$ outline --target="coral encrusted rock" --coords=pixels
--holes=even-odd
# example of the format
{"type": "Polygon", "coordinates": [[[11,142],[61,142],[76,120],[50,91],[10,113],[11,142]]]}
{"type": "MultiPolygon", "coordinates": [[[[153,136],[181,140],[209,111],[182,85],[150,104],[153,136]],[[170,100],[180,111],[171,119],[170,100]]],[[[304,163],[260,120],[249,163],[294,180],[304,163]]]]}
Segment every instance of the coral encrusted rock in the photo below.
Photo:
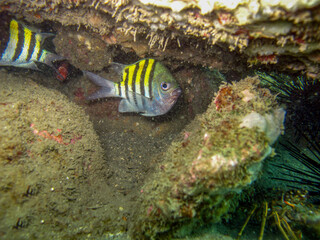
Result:
{"type": "Polygon", "coordinates": [[[271,145],[276,140],[283,130],[283,123],[286,112],[276,104],[275,98],[270,91],[259,86],[259,80],[255,77],[248,77],[236,83],[222,85],[219,91],[206,112],[198,117],[186,127],[181,138],[172,143],[153,176],[146,182],[141,191],[141,195],[135,218],[137,220],[131,227],[131,233],[134,238],[141,239],[157,238],[172,236],[180,237],[189,233],[195,228],[204,223],[220,221],[222,216],[232,209],[237,203],[237,196],[243,188],[255,181],[261,169],[263,160],[272,153],[271,145]]]}

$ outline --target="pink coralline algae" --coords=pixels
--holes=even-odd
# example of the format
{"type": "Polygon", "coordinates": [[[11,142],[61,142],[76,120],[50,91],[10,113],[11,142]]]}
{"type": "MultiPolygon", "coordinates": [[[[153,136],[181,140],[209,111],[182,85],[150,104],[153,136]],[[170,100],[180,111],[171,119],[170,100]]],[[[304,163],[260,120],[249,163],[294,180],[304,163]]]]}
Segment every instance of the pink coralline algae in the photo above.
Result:
{"type": "Polygon", "coordinates": [[[41,131],[36,128],[34,123],[33,122],[30,126],[30,127],[32,130],[34,135],[39,136],[38,141],[42,141],[42,139],[49,139],[55,141],[60,144],[66,145],[73,144],[77,141],[83,138],[81,137],[83,136],[76,136],[68,140],[64,139],[63,135],[62,134],[62,130],[58,128],[57,130],[56,128],[56,133],[49,133],[48,131],[44,130],[41,131]]]}

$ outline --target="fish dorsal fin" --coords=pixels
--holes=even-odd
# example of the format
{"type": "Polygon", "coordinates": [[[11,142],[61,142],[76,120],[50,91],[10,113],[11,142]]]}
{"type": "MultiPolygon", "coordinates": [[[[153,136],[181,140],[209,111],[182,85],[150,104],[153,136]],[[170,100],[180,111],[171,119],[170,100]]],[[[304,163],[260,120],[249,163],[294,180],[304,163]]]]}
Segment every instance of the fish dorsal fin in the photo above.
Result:
{"type": "Polygon", "coordinates": [[[40,36],[42,41],[43,41],[48,38],[53,37],[56,35],[53,33],[35,33],[40,36]]]}
{"type": "MultiPolygon", "coordinates": [[[[41,42],[39,43],[44,44],[46,39],[51,38],[52,38],[56,35],[53,33],[38,33],[40,32],[36,33],[36,38],[41,42]]],[[[52,45],[53,45],[52,40],[53,39],[49,39],[48,42],[46,40],[46,43],[48,43],[52,44],[51,45],[49,45],[49,49],[50,47],[52,48],[54,47],[50,46],[52,45]]]]}
{"type": "Polygon", "coordinates": [[[110,68],[116,72],[117,74],[121,75],[124,69],[127,65],[113,62],[113,63],[110,64],[110,68]]]}
{"type": "Polygon", "coordinates": [[[24,22],[25,21],[15,20],[19,23],[17,24],[21,24],[23,28],[27,28],[28,29],[32,32],[36,34],[40,33],[40,29],[34,26],[30,25],[29,24],[24,22]]]}
{"type": "Polygon", "coordinates": [[[41,41],[45,40],[46,38],[53,37],[56,35],[53,33],[45,33],[39,32],[41,31],[37,28],[33,26],[30,26],[24,22],[19,20],[12,19],[12,21],[14,21],[18,24],[34,33],[37,35],[39,35],[41,40],[43,40],[41,41]]]}
{"type": "Polygon", "coordinates": [[[29,30],[34,33],[38,33],[39,31],[40,30],[32,26],[30,26],[23,21],[19,20],[17,20],[13,18],[11,21],[12,22],[18,25],[20,25],[20,27],[25,28],[29,30]]]}

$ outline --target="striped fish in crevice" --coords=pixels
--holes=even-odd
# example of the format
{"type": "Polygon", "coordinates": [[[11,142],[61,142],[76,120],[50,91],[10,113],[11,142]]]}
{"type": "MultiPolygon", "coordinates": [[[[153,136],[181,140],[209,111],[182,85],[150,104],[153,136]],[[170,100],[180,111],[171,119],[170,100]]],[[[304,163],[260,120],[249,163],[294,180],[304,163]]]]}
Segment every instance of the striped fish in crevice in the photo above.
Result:
{"type": "Polygon", "coordinates": [[[143,59],[131,65],[124,65],[116,63],[112,63],[112,67],[119,73],[121,74],[121,82],[113,82],[103,78],[90,72],[85,71],[84,74],[88,76],[95,84],[101,87],[98,91],[88,97],[87,99],[91,100],[108,97],[118,97],[123,98],[119,105],[119,112],[137,112],[144,116],[157,116],[162,115],[168,112],[176,102],[181,93],[181,90],[178,84],[166,67],[153,59],[143,59]]]}
{"type": "Polygon", "coordinates": [[[27,68],[36,70],[40,70],[37,65],[37,63],[42,63],[48,65],[56,71],[59,76],[60,74],[59,72],[52,63],[55,61],[65,60],[65,58],[51,52],[50,52],[43,48],[43,43],[46,38],[54,36],[54,34],[48,33],[41,33],[34,31],[30,28],[19,22],[14,19],[10,19],[12,20],[5,22],[8,24],[1,25],[0,48],[0,66],[11,66],[16,67],[27,68]]]}

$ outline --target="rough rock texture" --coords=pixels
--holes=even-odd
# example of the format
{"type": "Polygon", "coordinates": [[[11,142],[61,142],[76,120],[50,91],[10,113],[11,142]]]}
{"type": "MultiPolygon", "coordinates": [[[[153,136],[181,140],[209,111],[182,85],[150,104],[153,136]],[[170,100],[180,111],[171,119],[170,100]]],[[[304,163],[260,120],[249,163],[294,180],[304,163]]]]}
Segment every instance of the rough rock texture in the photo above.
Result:
{"type": "Polygon", "coordinates": [[[181,237],[191,232],[201,224],[211,222],[218,222],[222,216],[235,207],[237,203],[235,196],[245,187],[252,183],[257,177],[261,169],[263,160],[272,152],[271,144],[278,138],[282,131],[285,111],[277,106],[274,96],[266,89],[259,87],[258,79],[249,77],[239,82],[222,86],[215,99],[204,114],[197,117],[190,125],[186,127],[183,139],[174,142],[168,150],[163,160],[154,175],[146,181],[141,191],[141,199],[138,203],[135,222],[131,228],[132,237],[139,239],[160,238],[168,239],[169,236],[181,237]]]}
{"type": "MultiPolygon", "coordinates": [[[[151,55],[163,58],[182,61],[222,69],[236,69],[240,71],[249,63],[250,65],[279,63],[278,67],[286,70],[305,71],[309,77],[319,77],[320,47],[320,33],[319,29],[320,13],[319,0],[308,1],[304,0],[278,0],[268,1],[246,0],[227,1],[217,0],[208,1],[164,0],[160,1],[140,0],[84,0],[68,1],[54,0],[44,1],[40,0],[34,1],[5,0],[0,3],[0,11],[7,11],[30,22],[40,23],[48,20],[61,23],[63,27],[58,31],[66,32],[66,26],[71,26],[73,30],[85,29],[98,33],[97,37],[107,46],[117,44],[129,52],[133,50],[140,58],[151,55]]],[[[70,42],[66,41],[61,44],[59,52],[63,56],[70,42]]],[[[105,54],[104,50],[96,51],[97,54],[105,54]]],[[[97,61],[103,59],[102,55],[97,57],[97,61]]],[[[87,46],[92,46],[89,41],[87,46]]]]}
{"type": "Polygon", "coordinates": [[[97,193],[107,173],[103,160],[103,151],[89,118],[80,107],[70,102],[67,98],[57,91],[47,89],[28,78],[16,77],[1,70],[0,75],[1,88],[0,95],[0,213],[0,239],[58,239],[84,235],[94,232],[95,225],[102,230],[106,227],[102,223],[107,222],[109,217],[105,216],[96,221],[97,217],[89,208],[93,206],[99,198],[97,193]],[[83,225],[84,220],[90,218],[91,225],[83,225]]]}

